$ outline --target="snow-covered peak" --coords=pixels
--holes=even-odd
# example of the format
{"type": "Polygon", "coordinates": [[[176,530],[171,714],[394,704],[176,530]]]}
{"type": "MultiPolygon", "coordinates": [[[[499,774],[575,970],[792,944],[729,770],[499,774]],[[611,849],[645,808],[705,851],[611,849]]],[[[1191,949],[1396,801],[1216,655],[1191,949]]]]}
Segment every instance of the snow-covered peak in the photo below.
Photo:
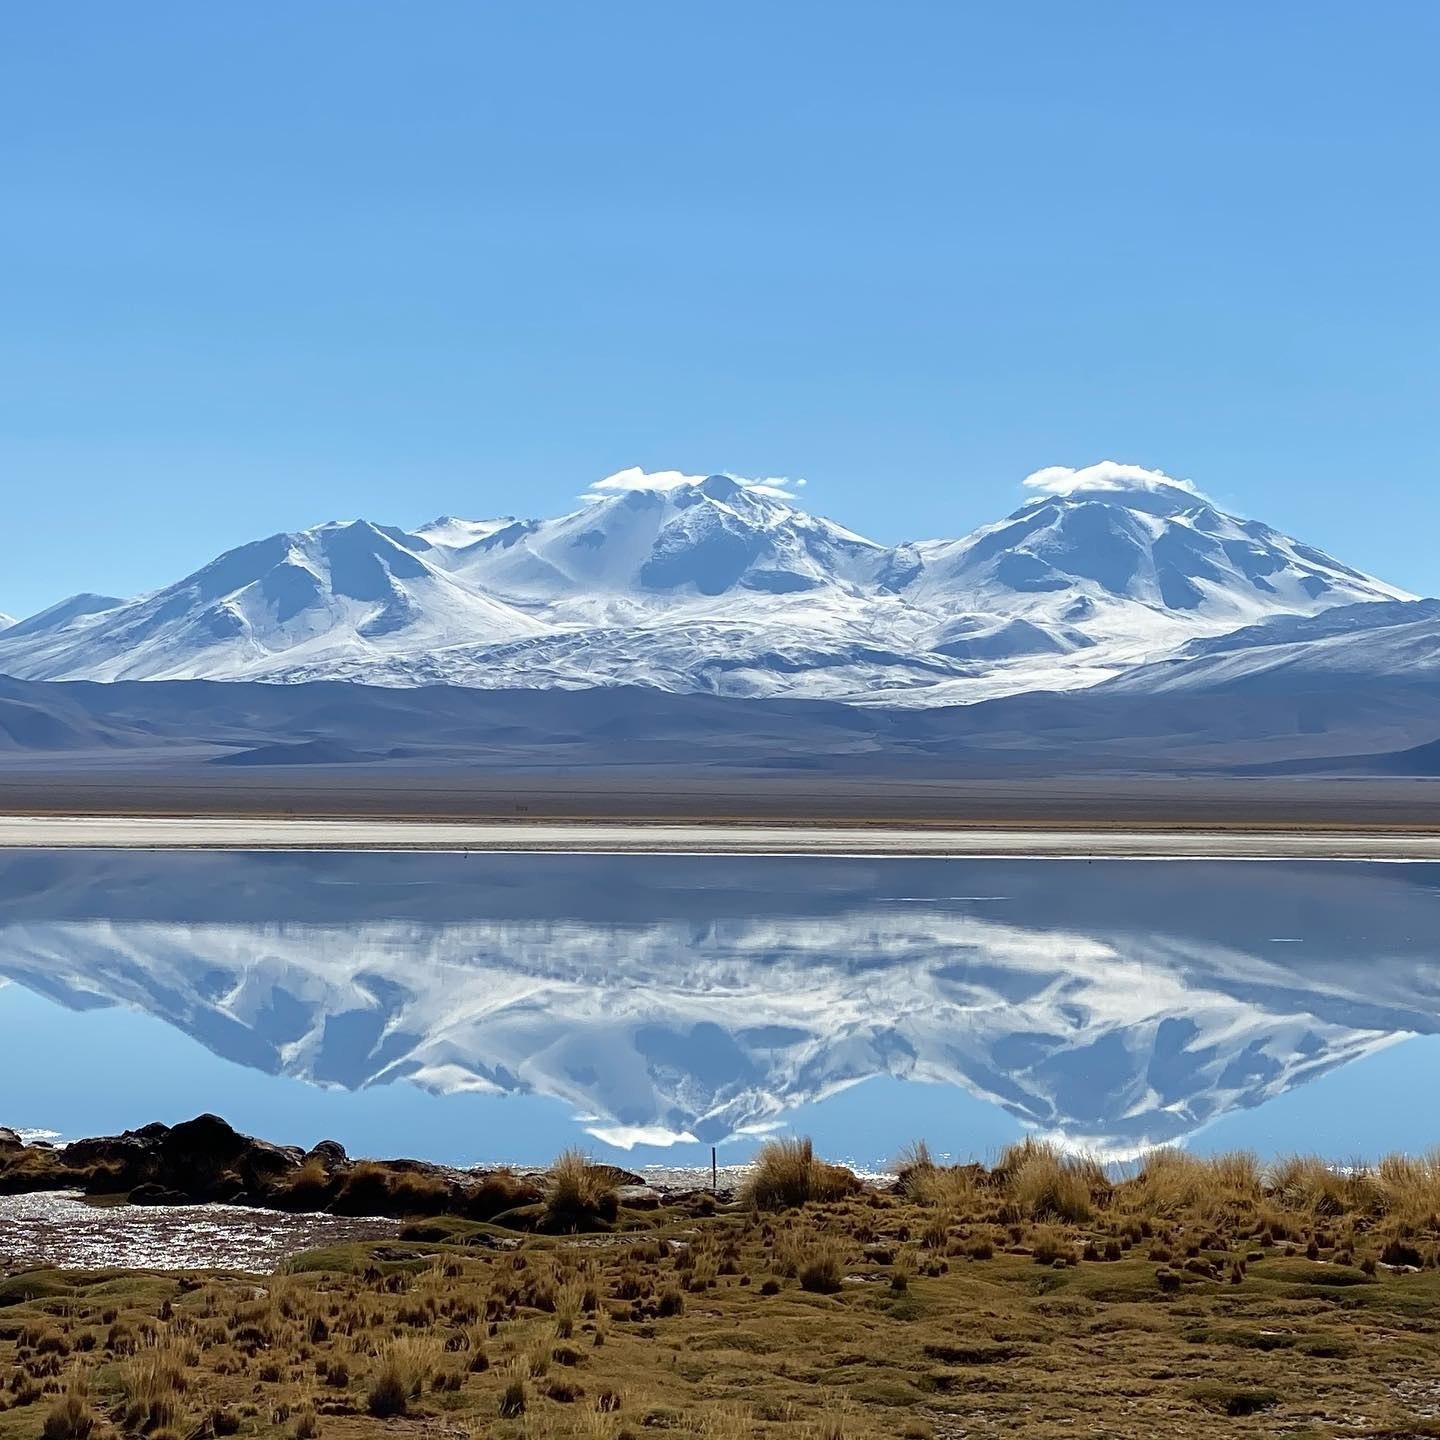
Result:
{"type": "Polygon", "coordinates": [[[93,610],[74,600],[53,608],[70,614],[36,626],[26,637],[27,674],[33,678],[61,678],[76,674],[75,653],[86,656],[79,673],[90,679],[224,677],[265,672],[277,659],[335,662],[476,637],[504,640],[535,632],[536,622],[458,584],[416,550],[424,544],[393,528],[358,520],[329,522],[302,532],[279,533],[230,550],[180,581],[130,603],[93,610]]]}
{"type": "Polygon", "coordinates": [[[469,520],[445,514],[409,532],[411,538],[421,540],[432,546],[454,550],[462,549],[517,522],[515,516],[505,516],[489,520],[469,520]]]}
{"type": "Polygon", "coordinates": [[[8,629],[17,623],[14,617],[9,615],[4,612],[0,612],[0,630],[8,629]]]}
{"type": "Polygon", "coordinates": [[[744,477],[723,472],[707,476],[672,470],[648,472],[639,467],[629,467],[590,483],[582,498],[588,501],[603,498],[613,494],[640,491],[667,491],[701,486],[709,482],[783,500],[793,500],[795,490],[807,484],[804,479],[792,480],[787,477],[744,477]]]}
{"type": "Polygon", "coordinates": [[[581,509],[551,521],[528,521],[494,530],[456,557],[455,571],[499,595],[535,601],[583,595],[646,598],[720,595],[735,591],[777,594],[866,581],[884,561],[887,549],[827,520],[807,515],[772,486],[754,485],[722,474],[696,480],[681,478],[668,485],[595,492],[581,509]]]}
{"type": "Polygon", "coordinates": [[[8,620],[4,627],[10,631],[10,638],[43,633],[60,629],[79,619],[111,610],[126,603],[123,598],[83,592],[71,596],[20,621],[8,620]]]}
{"type": "Polygon", "coordinates": [[[1056,484],[1000,522],[982,528],[962,540],[929,542],[914,547],[916,563],[900,589],[921,603],[1019,614],[1038,624],[1077,627],[1094,639],[1133,639],[1142,645],[1155,638],[1214,633],[1279,613],[1310,614],[1333,605],[1412,598],[1407,593],[1356,570],[1261,523],[1225,514],[1192,488],[1161,478],[1127,484],[1124,474],[1107,483],[1056,484]]]}

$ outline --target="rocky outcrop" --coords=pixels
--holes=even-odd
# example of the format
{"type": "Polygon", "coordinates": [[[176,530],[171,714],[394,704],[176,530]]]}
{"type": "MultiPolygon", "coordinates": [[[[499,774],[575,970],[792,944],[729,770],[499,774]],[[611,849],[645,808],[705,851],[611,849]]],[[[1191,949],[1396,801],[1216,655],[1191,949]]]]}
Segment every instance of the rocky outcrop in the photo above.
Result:
{"type": "Polygon", "coordinates": [[[405,1217],[447,1214],[482,1220],[537,1203],[543,1194],[537,1182],[506,1172],[471,1172],[410,1159],[353,1161],[338,1142],[324,1139],[308,1151],[243,1135],[218,1116],[205,1114],[173,1126],[155,1123],[114,1136],[80,1140],[59,1148],[24,1144],[16,1132],[0,1128],[0,1193],[79,1188],[89,1194],[120,1196],[135,1204],[229,1203],[299,1212],[328,1212],[345,1215],[405,1217]]]}
{"type": "Polygon", "coordinates": [[[128,1194],[135,1203],[246,1202],[247,1197],[268,1195],[283,1187],[303,1166],[305,1153],[296,1147],[282,1147],[239,1133],[220,1117],[207,1114],[171,1127],[156,1123],[117,1136],[80,1140],[64,1147],[56,1155],[61,1166],[88,1175],[87,1189],[108,1188],[128,1194]]]}

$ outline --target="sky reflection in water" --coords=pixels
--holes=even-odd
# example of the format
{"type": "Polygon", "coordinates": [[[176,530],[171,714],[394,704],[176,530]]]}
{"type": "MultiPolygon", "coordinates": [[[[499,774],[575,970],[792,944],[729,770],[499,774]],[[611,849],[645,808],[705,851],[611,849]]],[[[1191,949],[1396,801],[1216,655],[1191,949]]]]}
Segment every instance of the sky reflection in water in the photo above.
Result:
{"type": "Polygon", "coordinates": [[[639,1164],[741,1159],[775,1127],[811,1133],[825,1153],[874,1166],[919,1134],[943,1152],[981,1156],[1031,1128],[1112,1156],[1175,1140],[1201,1148],[1316,1149],[1342,1159],[1436,1140],[1414,1098],[1440,1077],[1439,866],[1345,864],[830,860],[661,857],[45,853],[0,856],[0,977],[0,1122],[79,1135],[214,1110],[256,1134],[306,1144],[329,1134],[356,1152],[540,1163],[571,1142],[639,1164]]]}

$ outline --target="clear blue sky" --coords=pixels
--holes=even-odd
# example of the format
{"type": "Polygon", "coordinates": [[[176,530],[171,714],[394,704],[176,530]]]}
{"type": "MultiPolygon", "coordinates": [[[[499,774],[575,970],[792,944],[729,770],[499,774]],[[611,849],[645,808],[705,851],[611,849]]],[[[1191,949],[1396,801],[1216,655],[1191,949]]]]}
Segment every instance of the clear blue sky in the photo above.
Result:
{"type": "Polygon", "coordinates": [[[0,483],[10,540],[0,608],[23,614],[80,587],[128,593],[167,581],[242,539],[345,515],[411,525],[434,514],[557,513],[592,479],[629,465],[808,477],[806,504],[884,540],[960,532],[1012,509],[1027,471],[1109,457],[1159,467],[1414,590],[1440,590],[1433,540],[1440,523],[1439,6],[1433,2],[993,3],[453,3],[83,1],[8,7],[0,22],[0,483]]]}

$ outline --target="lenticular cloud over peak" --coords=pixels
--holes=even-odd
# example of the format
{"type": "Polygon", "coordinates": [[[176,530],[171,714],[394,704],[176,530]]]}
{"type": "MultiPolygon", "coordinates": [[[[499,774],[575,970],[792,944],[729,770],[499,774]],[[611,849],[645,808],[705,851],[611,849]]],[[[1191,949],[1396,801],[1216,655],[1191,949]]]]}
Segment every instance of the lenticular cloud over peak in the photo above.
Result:
{"type": "MultiPolygon", "coordinates": [[[[689,485],[698,485],[710,476],[703,474],[688,474],[677,470],[645,471],[640,466],[631,466],[589,484],[582,498],[588,501],[601,499],[614,494],[638,490],[666,491],[689,485]]],[[[745,477],[723,472],[718,472],[742,487],[773,498],[787,500],[795,500],[794,489],[805,486],[806,480],[783,477],[745,477]]]]}
{"type": "Polygon", "coordinates": [[[1043,468],[1027,476],[1023,482],[1025,488],[1049,495],[1067,496],[1079,493],[1129,491],[1163,492],[1177,490],[1203,499],[1202,492],[1191,481],[1168,476],[1162,471],[1110,460],[1104,460],[1085,467],[1053,466],[1043,468]]]}

